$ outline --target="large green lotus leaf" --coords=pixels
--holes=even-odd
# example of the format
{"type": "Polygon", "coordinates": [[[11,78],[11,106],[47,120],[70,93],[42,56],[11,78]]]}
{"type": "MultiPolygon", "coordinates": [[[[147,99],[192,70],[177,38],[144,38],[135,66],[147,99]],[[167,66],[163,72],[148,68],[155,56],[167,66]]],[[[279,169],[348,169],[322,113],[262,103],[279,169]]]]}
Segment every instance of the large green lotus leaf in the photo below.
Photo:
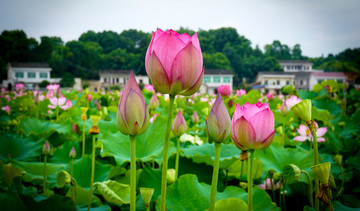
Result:
{"type": "Polygon", "coordinates": [[[67,142],[65,143],[61,146],[57,148],[56,149],[52,157],[51,158],[51,162],[54,163],[69,163],[71,160],[69,156],[70,150],[71,152],[72,147],[74,147],[76,152],[76,156],[75,159],[80,158],[81,156],[82,150],[80,147],[80,142],[76,142],[70,141],[72,142],[67,142]]]}
{"type": "Polygon", "coordinates": [[[116,204],[129,204],[130,202],[130,185],[126,184],[122,184],[112,180],[107,180],[109,181],[94,183],[95,190],[95,194],[97,192],[101,194],[105,199],[108,202],[116,204]]]}
{"type": "MultiPolygon", "coordinates": [[[[187,148],[183,148],[183,153],[186,157],[190,158],[196,163],[205,163],[208,165],[213,166],[215,158],[215,148],[214,144],[204,143],[206,144],[200,145],[202,146],[195,145],[191,145],[187,148]]],[[[224,169],[230,165],[238,159],[241,151],[234,145],[232,144],[222,144],[221,148],[220,159],[220,169],[224,169]]]]}
{"type": "MultiPolygon", "coordinates": [[[[90,195],[90,191],[85,189],[77,184],[76,187],[76,194],[75,203],[77,206],[81,206],[87,204],[88,204],[90,195]]],[[[70,188],[66,194],[67,197],[73,198],[74,196],[74,189],[70,188]]],[[[101,201],[97,196],[93,195],[92,200],[99,204],[101,204],[101,201]]]]}
{"type": "Polygon", "coordinates": [[[334,210],[349,211],[360,211],[360,208],[354,208],[348,207],[342,204],[340,203],[342,202],[337,201],[333,201],[332,204],[334,208],[334,210]]]}
{"type": "MultiPolygon", "coordinates": [[[[260,158],[263,165],[263,169],[266,171],[273,169],[280,173],[282,172],[284,166],[290,164],[297,165],[300,169],[305,170],[312,175],[310,167],[314,164],[314,155],[313,151],[308,151],[297,146],[296,148],[282,148],[281,145],[276,144],[272,144],[267,149],[261,150],[255,150],[255,158],[260,158]]],[[[302,177],[302,181],[308,183],[306,177],[302,177]]]]}
{"type": "MultiPolygon", "coordinates": [[[[161,165],[162,161],[162,154],[165,130],[166,126],[166,119],[160,116],[159,115],[153,123],[152,123],[144,134],[136,136],[136,159],[145,162],[154,160],[161,165]]],[[[103,149],[101,155],[103,157],[109,156],[113,156],[118,164],[121,165],[125,162],[130,162],[130,137],[119,132],[115,133],[105,132],[101,139],[103,145],[103,149]]],[[[170,141],[169,148],[169,156],[176,151],[174,144],[170,141]]]]}
{"type": "Polygon", "coordinates": [[[41,149],[43,142],[36,142],[32,141],[29,137],[22,137],[14,135],[6,135],[2,134],[1,136],[0,134],[0,159],[3,160],[8,160],[8,156],[9,156],[13,159],[18,160],[22,160],[26,161],[37,156],[41,155],[41,149]]]}
{"type": "Polygon", "coordinates": [[[70,198],[62,196],[62,195],[55,194],[44,200],[39,202],[39,209],[37,210],[44,210],[61,211],[65,210],[69,211],[72,210],[76,211],[77,210],[73,202],[70,198]]]}
{"type": "MultiPolygon", "coordinates": [[[[241,166],[242,162],[238,159],[236,161],[229,166],[227,168],[228,171],[228,175],[231,176],[240,177],[241,171],[241,166]]],[[[255,179],[260,178],[263,172],[263,168],[262,166],[261,159],[255,158],[253,164],[253,178],[255,179]]],[[[243,165],[243,177],[248,174],[248,165],[246,165],[250,162],[245,162],[244,160],[243,165]]],[[[243,178],[242,178],[243,180],[245,179],[243,178]]]]}
{"type": "MultiPolygon", "coordinates": [[[[40,184],[41,184],[43,180],[44,168],[44,163],[40,162],[26,162],[12,161],[13,164],[21,168],[26,172],[23,178],[25,182],[34,182],[40,184]]],[[[67,165],[63,164],[46,163],[46,167],[47,177],[47,182],[50,184],[55,184],[57,183],[56,179],[56,175],[60,170],[64,170],[65,169],[67,165]]]]}
{"type": "Polygon", "coordinates": [[[334,101],[327,98],[326,99],[316,100],[312,100],[312,105],[318,108],[319,109],[325,109],[329,111],[331,115],[335,115],[335,116],[341,113],[342,111],[341,107],[335,102],[334,101]]]}
{"type": "Polygon", "coordinates": [[[137,187],[139,188],[143,187],[150,188],[154,188],[154,192],[153,197],[155,199],[160,195],[161,191],[161,177],[162,179],[161,169],[154,169],[147,167],[145,167],[141,173],[139,179],[137,187]]]}
{"type": "MultiPolygon", "coordinates": [[[[92,207],[91,206],[91,211],[110,211],[112,210],[110,206],[106,205],[102,205],[104,206],[92,207]]],[[[77,209],[79,211],[86,211],[88,210],[88,206],[87,205],[85,206],[78,206],[77,209]]]]}
{"type": "MultiPolygon", "coordinates": [[[[84,155],[79,159],[74,161],[74,165],[73,170],[74,168],[73,176],[76,180],[79,185],[83,187],[90,187],[91,175],[91,164],[92,160],[90,155],[84,155]]],[[[111,168],[109,165],[105,165],[98,162],[95,162],[95,167],[94,182],[101,182],[107,180],[110,172],[111,168]]]]}
{"type": "Polygon", "coordinates": [[[7,192],[0,192],[0,201],[2,209],[7,210],[11,210],[15,211],[20,210],[27,210],[27,208],[26,206],[17,193],[9,191],[7,192]]]}
{"type": "Polygon", "coordinates": [[[215,204],[215,210],[218,211],[230,210],[235,211],[243,211],[248,209],[248,205],[242,200],[237,198],[229,198],[227,199],[222,199],[218,200],[215,204]]]}
{"type": "MultiPolygon", "coordinates": [[[[181,176],[173,185],[168,186],[167,191],[167,206],[169,210],[205,210],[209,208],[209,201],[211,189],[211,186],[207,184],[198,182],[196,175],[189,174],[181,176]]],[[[276,206],[272,202],[271,197],[263,190],[258,188],[254,188],[253,193],[253,210],[257,211],[270,210],[277,210],[276,206]]],[[[222,192],[217,192],[216,197],[216,201],[223,199],[234,198],[241,199],[247,203],[247,193],[242,189],[238,187],[233,186],[229,186],[222,192]]],[[[158,201],[157,206],[161,205],[158,201]]]]}
{"type": "Polygon", "coordinates": [[[119,129],[117,128],[116,115],[115,113],[115,116],[113,112],[109,112],[109,116],[111,117],[111,121],[103,121],[105,120],[100,121],[98,125],[100,132],[108,132],[115,133],[119,132],[119,129]]]}
{"type": "Polygon", "coordinates": [[[57,148],[58,147],[62,145],[66,142],[71,141],[77,141],[78,139],[72,132],[70,133],[60,133],[56,131],[55,131],[52,133],[47,137],[47,139],[50,143],[53,146],[57,148]]]}
{"type": "Polygon", "coordinates": [[[72,124],[68,121],[64,123],[60,124],[58,124],[48,121],[42,121],[38,119],[34,118],[28,118],[23,120],[22,120],[19,126],[19,129],[21,129],[28,135],[35,134],[39,134],[44,132],[48,133],[48,131],[57,131],[58,133],[62,133],[64,134],[72,131],[72,124]]]}

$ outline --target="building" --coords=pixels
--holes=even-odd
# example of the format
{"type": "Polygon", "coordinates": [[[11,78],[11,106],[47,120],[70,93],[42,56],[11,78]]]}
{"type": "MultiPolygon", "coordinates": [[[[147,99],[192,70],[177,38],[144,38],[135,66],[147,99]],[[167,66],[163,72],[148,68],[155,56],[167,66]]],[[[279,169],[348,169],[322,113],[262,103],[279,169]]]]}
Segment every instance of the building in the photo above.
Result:
{"type": "Polygon", "coordinates": [[[217,93],[217,90],[218,86],[223,85],[229,85],[232,92],[233,88],[233,76],[234,76],[231,70],[208,69],[205,69],[203,81],[202,87],[201,85],[200,89],[200,93],[204,93],[213,94],[217,93]]]}
{"type": "Polygon", "coordinates": [[[2,85],[4,87],[10,88],[14,87],[15,84],[19,82],[24,83],[26,89],[34,89],[38,88],[38,84],[39,84],[43,81],[47,81],[50,83],[59,83],[60,79],[61,78],[51,78],[51,73],[52,69],[50,67],[47,63],[9,63],[8,66],[8,76],[7,80],[3,80],[2,85]]]}
{"type": "Polygon", "coordinates": [[[295,75],[291,73],[279,72],[272,72],[269,71],[265,72],[258,72],[253,89],[258,89],[263,93],[271,92],[272,93],[276,93],[278,94],[280,92],[281,88],[287,85],[294,84],[295,79],[295,75]]]}
{"type": "MultiPolygon", "coordinates": [[[[129,77],[130,73],[133,70],[99,70],[101,88],[107,90],[115,86],[119,87],[121,89],[124,87],[129,77]]],[[[149,77],[146,75],[135,75],[135,78],[138,84],[150,84],[149,77]]]]}
{"type": "Polygon", "coordinates": [[[280,60],[278,61],[280,65],[284,71],[285,72],[308,72],[317,71],[312,69],[312,65],[313,65],[310,61],[306,60],[280,60]]]}
{"type": "Polygon", "coordinates": [[[311,76],[309,82],[312,91],[313,86],[324,81],[329,80],[333,80],[339,83],[345,83],[348,79],[348,77],[342,72],[313,72],[311,76]]]}

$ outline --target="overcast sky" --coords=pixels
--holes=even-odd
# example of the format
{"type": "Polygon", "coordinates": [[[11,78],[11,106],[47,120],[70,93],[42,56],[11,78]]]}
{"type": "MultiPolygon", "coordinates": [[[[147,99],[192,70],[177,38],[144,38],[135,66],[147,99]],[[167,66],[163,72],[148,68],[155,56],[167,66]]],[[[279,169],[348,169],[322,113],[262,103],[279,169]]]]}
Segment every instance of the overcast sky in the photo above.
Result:
{"type": "Polygon", "coordinates": [[[354,0],[221,0],[217,1],[209,0],[0,0],[0,31],[18,29],[24,30],[29,37],[33,37],[39,40],[41,36],[59,36],[64,41],[77,40],[81,34],[89,30],[100,32],[106,30],[111,30],[119,33],[127,29],[135,29],[150,33],[158,28],[167,29],[178,29],[182,26],[196,31],[200,29],[208,30],[223,27],[235,27],[239,34],[244,36],[252,42],[254,47],[257,43],[263,50],[264,44],[270,44],[275,40],[280,40],[282,44],[292,47],[296,44],[300,44],[304,55],[312,57],[326,56],[330,53],[336,54],[347,48],[360,47],[360,0],[354,0]]]}

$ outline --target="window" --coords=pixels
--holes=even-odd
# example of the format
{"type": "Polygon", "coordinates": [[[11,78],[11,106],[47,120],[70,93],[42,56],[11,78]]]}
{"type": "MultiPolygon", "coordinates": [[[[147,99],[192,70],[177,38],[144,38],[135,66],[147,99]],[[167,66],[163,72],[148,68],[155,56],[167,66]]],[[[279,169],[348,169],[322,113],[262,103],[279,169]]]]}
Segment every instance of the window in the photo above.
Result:
{"type": "Polygon", "coordinates": [[[266,79],[265,81],[265,85],[268,85],[268,81],[266,79]]]}
{"type": "Polygon", "coordinates": [[[106,83],[106,78],[104,78],[104,83],[106,83]]]}
{"type": "Polygon", "coordinates": [[[15,72],[15,77],[18,78],[24,78],[24,73],[22,72],[15,72]]]}
{"type": "Polygon", "coordinates": [[[320,85],[323,80],[320,79],[317,81],[320,85]]]}
{"type": "Polygon", "coordinates": [[[340,79],[335,80],[338,82],[336,83],[343,83],[343,81],[344,80],[340,79]]]}
{"type": "Polygon", "coordinates": [[[280,80],[277,80],[276,83],[278,85],[280,85],[280,80]]]}
{"type": "Polygon", "coordinates": [[[48,74],[46,73],[40,73],[40,78],[48,78],[48,74]]]}
{"type": "Polygon", "coordinates": [[[139,81],[140,84],[143,84],[143,80],[141,78],[139,81]]]}
{"type": "Polygon", "coordinates": [[[300,80],[300,85],[303,85],[303,80],[300,80]]]}
{"type": "Polygon", "coordinates": [[[119,78],[116,78],[116,83],[119,83],[119,78]]]}
{"type": "Polygon", "coordinates": [[[226,83],[230,83],[230,77],[223,77],[223,82],[226,83]]]}
{"type": "Polygon", "coordinates": [[[286,80],[286,85],[289,85],[290,83],[290,81],[288,80],[286,80]]]}
{"type": "Polygon", "coordinates": [[[28,72],[27,75],[28,78],[35,78],[36,77],[36,73],[34,72],[28,72]]]}
{"type": "Polygon", "coordinates": [[[204,77],[204,82],[206,83],[210,83],[211,81],[211,77],[207,76],[204,77]]]}
{"type": "Polygon", "coordinates": [[[215,76],[214,79],[214,83],[220,83],[220,77],[219,76],[215,76]]]}

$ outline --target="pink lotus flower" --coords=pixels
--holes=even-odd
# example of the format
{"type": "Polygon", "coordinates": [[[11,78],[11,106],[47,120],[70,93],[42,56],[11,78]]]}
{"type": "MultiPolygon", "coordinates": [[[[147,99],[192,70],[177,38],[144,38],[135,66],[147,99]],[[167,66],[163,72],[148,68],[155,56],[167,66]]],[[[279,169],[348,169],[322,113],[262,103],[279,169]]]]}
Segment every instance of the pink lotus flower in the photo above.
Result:
{"type": "Polygon", "coordinates": [[[133,72],[131,72],[123,93],[119,101],[117,113],[117,126],[121,133],[128,135],[135,136],[144,133],[149,125],[149,115],[145,101],[141,91],[137,83],[133,72]]]}
{"type": "Polygon", "coordinates": [[[155,93],[155,90],[153,86],[151,85],[146,84],[144,85],[144,89],[145,89],[151,92],[155,93]]]}
{"type": "Polygon", "coordinates": [[[268,147],[272,142],[275,135],[274,127],[275,123],[274,115],[270,109],[268,104],[264,104],[259,102],[255,104],[246,103],[242,106],[236,104],[236,109],[233,116],[232,123],[232,138],[235,144],[238,148],[242,150],[255,149],[264,149],[268,147]]]}
{"type": "Polygon", "coordinates": [[[59,97],[61,98],[52,97],[54,98],[50,98],[50,101],[51,105],[48,105],[48,108],[53,109],[57,108],[55,107],[60,107],[61,109],[66,110],[71,107],[72,107],[72,102],[70,100],[66,100],[66,98],[64,97],[59,97]]]}
{"type": "Polygon", "coordinates": [[[149,107],[150,110],[156,110],[159,106],[159,102],[156,96],[155,92],[154,92],[150,100],[149,107]]]}
{"type": "Polygon", "coordinates": [[[199,122],[199,117],[196,111],[197,110],[195,110],[192,116],[192,121],[195,125],[196,124],[199,122]]]}
{"type": "Polygon", "coordinates": [[[218,88],[218,92],[223,96],[225,97],[230,95],[231,94],[231,90],[229,85],[220,85],[218,88]]]}
{"type": "Polygon", "coordinates": [[[171,30],[165,32],[160,29],[157,29],[156,33],[153,33],[152,39],[147,50],[145,60],[145,65],[147,73],[155,89],[161,93],[175,95],[179,94],[187,96],[195,93],[200,87],[202,83],[204,74],[203,61],[199,40],[196,32],[192,37],[185,33],[181,34],[171,30]]]}
{"type": "MultiPolygon", "coordinates": [[[[311,131],[308,126],[302,125],[300,125],[298,129],[297,127],[297,130],[300,135],[295,137],[294,140],[298,141],[303,142],[307,140],[311,141],[312,140],[312,136],[311,131]]],[[[327,127],[324,127],[318,128],[318,125],[316,121],[314,124],[315,124],[317,129],[316,134],[317,138],[317,142],[325,142],[325,138],[321,137],[325,135],[327,131],[327,127]]]]}
{"type": "Polygon", "coordinates": [[[266,96],[268,100],[272,100],[273,98],[273,94],[269,92],[269,94],[268,92],[266,96]]]}
{"type": "Polygon", "coordinates": [[[231,120],[227,110],[221,97],[220,94],[218,94],[213,106],[208,117],[208,120],[206,121],[206,125],[209,138],[218,143],[220,143],[224,141],[230,134],[231,126],[231,120]]]}
{"type": "Polygon", "coordinates": [[[60,84],[50,84],[46,86],[46,87],[49,92],[52,91],[56,92],[60,87],[60,84]]]}
{"type": "Polygon", "coordinates": [[[87,94],[86,96],[86,100],[91,101],[92,99],[92,95],[91,94],[87,94]]]}
{"type": "Polygon", "coordinates": [[[273,179],[267,178],[264,182],[264,184],[260,184],[259,187],[260,188],[264,190],[270,190],[272,189],[271,186],[271,180],[273,184],[273,189],[273,190],[277,190],[280,189],[280,182],[279,182],[275,184],[273,179]]]}
{"type": "Polygon", "coordinates": [[[175,136],[180,136],[185,133],[185,132],[187,128],[186,122],[180,110],[179,110],[177,114],[174,119],[172,126],[172,131],[175,136]]]}
{"type": "Polygon", "coordinates": [[[22,83],[17,83],[15,86],[16,93],[17,92],[23,91],[24,87],[24,84],[22,83]]]}
{"type": "Polygon", "coordinates": [[[291,96],[291,97],[285,100],[285,103],[287,104],[285,104],[288,110],[292,109],[290,108],[292,107],[296,104],[302,101],[301,99],[294,95],[291,96]]]}
{"type": "Polygon", "coordinates": [[[10,109],[9,105],[7,105],[3,107],[0,108],[3,110],[9,114],[10,114],[11,109],[10,109]]]}
{"type": "Polygon", "coordinates": [[[239,89],[241,90],[236,90],[236,95],[240,97],[243,95],[246,95],[247,93],[245,89],[239,89]]]}
{"type": "Polygon", "coordinates": [[[76,156],[76,151],[74,147],[73,146],[69,153],[69,157],[72,159],[74,159],[76,156]]]}
{"type": "Polygon", "coordinates": [[[43,146],[42,151],[42,155],[46,155],[50,153],[50,146],[47,140],[46,140],[44,145],[43,146]]]}

